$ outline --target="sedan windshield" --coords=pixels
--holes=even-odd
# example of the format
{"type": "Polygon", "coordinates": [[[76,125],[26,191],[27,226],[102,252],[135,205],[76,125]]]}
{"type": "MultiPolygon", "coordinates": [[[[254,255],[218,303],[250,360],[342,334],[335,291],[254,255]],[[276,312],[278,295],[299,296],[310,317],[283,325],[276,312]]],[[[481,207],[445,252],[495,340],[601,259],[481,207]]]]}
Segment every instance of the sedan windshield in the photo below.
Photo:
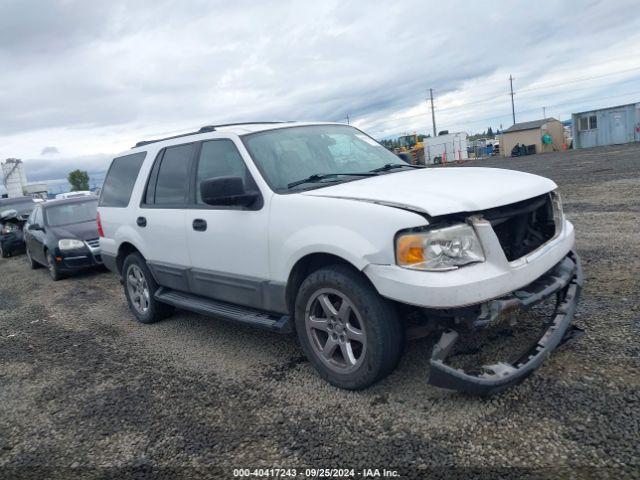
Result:
{"type": "Polygon", "coordinates": [[[374,170],[383,171],[384,167],[391,164],[403,164],[403,161],[370,137],[353,127],[337,125],[312,125],[277,129],[245,135],[243,141],[254,161],[273,190],[279,192],[316,187],[320,184],[346,181],[364,178],[374,170]]]}
{"type": "Polygon", "coordinates": [[[54,227],[87,222],[96,220],[98,199],[94,199],[83,202],[64,203],[60,205],[50,206],[45,209],[46,223],[49,226],[54,227]]]}

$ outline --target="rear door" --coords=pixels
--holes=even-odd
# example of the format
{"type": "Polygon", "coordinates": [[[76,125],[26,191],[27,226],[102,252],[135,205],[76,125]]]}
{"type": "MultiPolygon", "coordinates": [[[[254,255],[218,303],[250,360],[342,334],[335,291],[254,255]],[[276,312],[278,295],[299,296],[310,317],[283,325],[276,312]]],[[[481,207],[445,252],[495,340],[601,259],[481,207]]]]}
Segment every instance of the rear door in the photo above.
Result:
{"type": "Polygon", "coordinates": [[[136,220],[136,228],[141,238],[147,262],[159,284],[176,290],[189,291],[187,274],[190,264],[185,227],[185,210],[189,188],[189,176],[196,149],[197,143],[188,143],[164,148],[159,153],[151,170],[136,220]]]}

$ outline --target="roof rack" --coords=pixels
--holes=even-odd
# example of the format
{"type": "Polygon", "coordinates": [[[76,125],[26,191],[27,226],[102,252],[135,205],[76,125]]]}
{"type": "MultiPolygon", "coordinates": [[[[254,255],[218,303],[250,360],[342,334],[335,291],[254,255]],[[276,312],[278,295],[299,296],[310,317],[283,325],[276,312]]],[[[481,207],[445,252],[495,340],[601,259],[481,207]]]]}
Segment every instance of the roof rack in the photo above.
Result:
{"type": "Polygon", "coordinates": [[[258,121],[256,122],[245,122],[233,123],[214,125],[209,125],[201,127],[198,131],[177,135],[167,137],[158,139],[137,142],[133,148],[142,146],[167,140],[189,136],[198,134],[214,132],[218,128],[224,127],[235,126],[258,124],[273,124],[288,123],[290,122],[274,121],[258,121]]]}

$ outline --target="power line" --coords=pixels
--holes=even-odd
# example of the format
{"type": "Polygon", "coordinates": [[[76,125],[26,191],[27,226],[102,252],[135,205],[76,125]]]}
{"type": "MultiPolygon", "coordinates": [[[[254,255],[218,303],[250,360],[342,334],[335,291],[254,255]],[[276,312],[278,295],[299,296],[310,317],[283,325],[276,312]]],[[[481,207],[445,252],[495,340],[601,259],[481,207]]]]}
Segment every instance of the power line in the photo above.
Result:
{"type": "MultiPolygon", "coordinates": [[[[585,77],[574,79],[559,83],[532,87],[514,91],[513,94],[523,94],[548,88],[553,88],[605,77],[633,71],[640,70],[640,66],[595,76],[585,77]]],[[[503,93],[482,99],[453,106],[441,108],[434,108],[434,110],[440,113],[464,108],[468,106],[476,105],[493,101],[502,98],[506,95],[512,95],[509,93],[505,94],[503,93]]],[[[402,115],[394,118],[393,120],[406,119],[424,117],[425,113],[417,113],[419,114],[402,115]]],[[[514,118],[514,108],[512,108],[512,118],[514,118]]]]}
{"type": "MultiPolygon", "coordinates": [[[[636,91],[628,92],[609,96],[601,97],[593,99],[594,102],[616,98],[624,96],[635,95],[640,95],[640,90],[636,91]]],[[[550,109],[564,106],[582,102],[582,99],[575,99],[568,101],[559,103],[552,105],[547,105],[546,108],[550,109]]],[[[504,118],[508,115],[500,115],[491,117],[487,117],[473,120],[474,122],[479,121],[492,120],[504,118]]],[[[539,107],[532,108],[520,111],[520,113],[527,113],[537,111],[539,111],[539,107]]]]}
{"type": "MultiPolygon", "coordinates": [[[[600,97],[592,99],[595,102],[632,95],[640,95],[640,90],[608,96],[600,97]]],[[[547,105],[546,108],[550,109],[583,102],[585,97],[583,97],[551,105],[547,105]]],[[[507,117],[508,113],[494,116],[479,118],[475,118],[471,121],[474,123],[482,121],[502,119],[507,117]]],[[[535,111],[539,111],[539,107],[538,107],[518,111],[520,114],[533,112],[535,111]]],[[[369,132],[373,134],[380,133],[384,133],[384,130],[373,130],[369,132]]],[[[384,136],[393,136],[397,134],[392,133],[391,134],[387,134],[384,136]]],[[[472,122],[465,122],[468,124],[472,122]]]]}
{"type": "MultiPolygon", "coordinates": [[[[435,110],[439,112],[462,109],[466,106],[482,103],[509,95],[509,93],[488,98],[483,100],[465,103],[454,107],[436,108],[435,110]]],[[[419,114],[403,115],[391,119],[392,121],[416,118],[424,118],[426,113],[417,113],[419,114]]],[[[499,116],[477,119],[477,121],[494,119],[497,118],[503,118],[507,115],[499,115],[499,116]]],[[[530,89],[528,90],[523,90],[515,91],[513,95],[522,93],[527,94],[534,89],[530,89]]],[[[571,99],[571,101],[549,106],[546,107],[551,107],[565,104],[578,102],[571,99]]],[[[620,94],[609,97],[601,97],[601,99],[619,97],[627,94],[620,94]]],[[[587,87],[585,88],[574,89],[577,90],[583,90],[589,88],[595,88],[593,87],[587,87]]],[[[527,112],[531,110],[520,111],[523,112],[527,112]]],[[[382,130],[378,130],[377,132],[382,132],[382,130]]],[[[628,69],[632,71],[636,69],[628,69]]],[[[631,92],[628,95],[635,93],[631,92]]],[[[603,87],[601,84],[599,88],[603,87]]],[[[512,119],[513,117],[513,110],[512,112],[512,119]]],[[[614,74],[615,72],[610,73],[614,74]]]]}
{"type": "Polygon", "coordinates": [[[594,76],[584,77],[553,84],[536,86],[523,89],[517,92],[519,93],[557,87],[591,80],[619,74],[623,73],[627,73],[633,71],[640,70],[640,66],[635,67],[623,70],[616,71],[594,76]]]}

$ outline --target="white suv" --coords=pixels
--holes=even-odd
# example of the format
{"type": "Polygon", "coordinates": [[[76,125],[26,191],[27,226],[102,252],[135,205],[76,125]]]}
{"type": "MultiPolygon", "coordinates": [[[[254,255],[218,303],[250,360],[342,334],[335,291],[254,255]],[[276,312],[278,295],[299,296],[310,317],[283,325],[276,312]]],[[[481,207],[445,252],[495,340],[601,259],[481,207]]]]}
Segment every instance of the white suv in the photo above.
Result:
{"type": "Polygon", "coordinates": [[[425,168],[404,163],[368,135],[344,124],[271,122],[208,126],[190,134],[141,143],[112,161],[101,194],[98,219],[103,262],[121,277],[129,306],[139,322],[150,323],[166,317],[175,306],[280,332],[296,331],[305,354],[323,378],[342,389],[365,388],[389,374],[398,362],[407,333],[406,314],[418,311],[428,327],[442,334],[432,353],[429,382],[437,386],[482,394],[501,390],[523,379],[558,345],[574,331],[570,325],[583,281],[579,261],[573,250],[575,229],[564,217],[554,182],[539,176],[499,169],[461,168],[425,168]],[[498,321],[506,311],[530,306],[554,295],[558,306],[540,340],[517,361],[483,366],[473,375],[444,363],[459,335],[498,321]]]}

